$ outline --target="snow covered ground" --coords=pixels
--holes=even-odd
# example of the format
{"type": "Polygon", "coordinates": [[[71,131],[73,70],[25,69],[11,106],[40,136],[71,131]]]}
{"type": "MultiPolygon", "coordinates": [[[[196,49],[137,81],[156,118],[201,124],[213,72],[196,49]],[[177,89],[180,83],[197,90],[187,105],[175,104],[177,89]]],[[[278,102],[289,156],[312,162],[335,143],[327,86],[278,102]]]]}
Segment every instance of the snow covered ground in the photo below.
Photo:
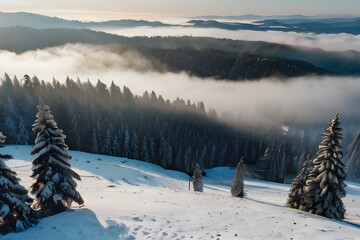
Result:
{"type": "MultiPolygon", "coordinates": [[[[182,173],[165,170],[158,166],[134,160],[77,152],[71,152],[73,157],[72,166],[81,175],[82,179],[77,188],[85,200],[85,206],[81,208],[75,205],[72,210],[61,214],[43,219],[34,227],[19,233],[13,233],[0,237],[1,240],[49,240],[75,240],[156,239],[306,239],[360,239],[360,184],[348,182],[347,196],[344,200],[347,211],[345,221],[335,221],[305,212],[284,207],[290,185],[284,184],[279,184],[251,179],[245,180],[245,188],[248,195],[243,199],[235,198],[230,195],[230,185],[235,170],[227,168],[218,168],[206,170],[207,175],[204,179],[204,193],[196,193],[188,190],[188,176],[182,173]]],[[[32,158],[29,154],[32,146],[20,146],[10,145],[0,150],[4,153],[12,154],[16,158],[6,163],[20,175],[22,185],[28,187],[34,182],[30,179],[32,158]]]]}

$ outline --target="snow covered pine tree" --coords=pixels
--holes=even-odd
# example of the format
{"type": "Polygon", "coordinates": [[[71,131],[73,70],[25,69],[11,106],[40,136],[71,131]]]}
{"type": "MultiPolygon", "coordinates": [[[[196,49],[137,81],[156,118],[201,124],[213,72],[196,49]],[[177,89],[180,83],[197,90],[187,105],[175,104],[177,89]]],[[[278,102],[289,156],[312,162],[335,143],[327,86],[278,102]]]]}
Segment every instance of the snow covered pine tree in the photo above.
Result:
{"type": "Polygon", "coordinates": [[[194,191],[204,192],[203,191],[202,174],[202,172],[198,163],[196,163],[194,172],[192,177],[193,183],[193,187],[194,191]]]}
{"type": "Polygon", "coordinates": [[[59,129],[51,114],[50,107],[44,104],[44,102],[40,99],[39,105],[37,107],[38,110],[35,122],[32,129],[36,136],[35,145],[30,153],[33,155],[38,154],[38,156],[33,162],[32,172],[32,177],[36,178],[36,182],[31,186],[31,193],[36,196],[33,206],[35,210],[46,210],[50,212],[49,215],[58,213],[63,211],[71,206],[72,201],[76,202],[80,205],[84,203],[84,202],[81,196],[76,190],[77,185],[73,178],[81,180],[79,175],[71,169],[71,165],[68,163],[71,158],[68,152],[68,147],[65,143],[65,139],[66,137],[61,129],[59,129]]]}
{"type": "MultiPolygon", "coordinates": [[[[24,187],[19,184],[19,180],[16,176],[16,173],[9,168],[4,162],[4,160],[12,159],[12,155],[0,154],[0,233],[6,233],[12,231],[21,231],[26,229],[30,227],[35,223],[30,206],[32,199],[27,195],[28,191],[24,187]]],[[[2,147],[6,137],[0,131],[0,147],[2,147]]]]}
{"type": "Polygon", "coordinates": [[[304,210],[305,201],[304,199],[306,180],[306,178],[308,174],[312,169],[312,163],[310,159],[306,158],[298,174],[294,179],[291,186],[289,193],[287,202],[287,206],[291,207],[292,208],[304,210]]]}
{"type": "Polygon", "coordinates": [[[340,140],[342,136],[338,114],[336,115],[323,135],[322,140],[319,146],[319,151],[317,152],[317,156],[313,161],[314,167],[307,177],[305,190],[306,190],[305,196],[306,204],[305,210],[309,211],[313,213],[334,219],[344,219],[345,208],[341,199],[341,198],[346,196],[345,186],[346,188],[345,180],[346,176],[344,168],[346,166],[342,163],[341,159],[343,155],[340,144],[340,140]]]}
{"type": "Polygon", "coordinates": [[[246,166],[243,161],[243,159],[242,157],[240,161],[237,165],[236,169],[236,173],[233,181],[231,185],[231,192],[232,196],[243,198],[245,196],[244,187],[244,179],[246,172],[246,166]]]}

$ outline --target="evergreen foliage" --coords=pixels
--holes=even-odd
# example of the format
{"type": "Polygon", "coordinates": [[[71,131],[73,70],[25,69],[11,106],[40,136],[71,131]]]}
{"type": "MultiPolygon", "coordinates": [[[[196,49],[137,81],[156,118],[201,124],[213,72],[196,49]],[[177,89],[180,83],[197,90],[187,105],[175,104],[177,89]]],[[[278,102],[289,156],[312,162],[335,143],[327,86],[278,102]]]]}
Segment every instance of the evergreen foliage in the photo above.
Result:
{"type": "Polygon", "coordinates": [[[193,182],[193,187],[194,191],[203,192],[202,174],[202,172],[198,163],[196,163],[192,178],[193,182]]]}
{"type": "Polygon", "coordinates": [[[303,162],[302,167],[299,172],[298,174],[294,179],[291,186],[289,193],[287,202],[287,206],[297,209],[302,209],[303,211],[305,204],[306,206],[305,199],[305,193],[306,179],[308,174],[312,169],[312,162],[308,156],[303,162]]]}
{"type": "MultiPolygon", "coordinates": [[[[4,160],[12,159],[12,155],[2,154],[0,152],[0,233],[6,233],[12,231],[16,231],[16,232],[24,230],[34,225],[35,223],[33,212],[30,206],[32,199],[28,195],[28,191],[24,187],[20,185],[19,180],[16,175],[16,172],[12,171],[5,163],[4,160]]],[[[0,131],[0,147],[3,147],[6,137],[0,131]]]]}
{"type": "Polygon", "coordinates": [[[236,172],[233,181],[231,185],[231,192],[232,196],[237,197],[243,198],[245,196],[244,187],[244,180],[246,173],[246,166],[243,160],[243,158],[241,158],[241,159],[237,165],[236,170],[236,172]]]}
{"type": "Polygon", "coordinates": [[[268,178],[268,173],[270,170],[271,165],[272,167],[272,149],[271,147],[267,147],[262,158],[258,159],[258,160],[256,163],[256,168],[255,173],[259,176],[256,176],[260,179],[264,180],[268,178]]]}
{"type": "Polygon", "coordinates": [[[121,149],[120,142],[119,142],[117,134],[115,134],[114,139],[112,145],[112,147],[111,154],[115,156],[120,156],[121,149]]]}
{"type": "Polygon", "coordinates": [[[347,178],[350,179],[355,180],[359,180],[360,178],[360,132],[358,132],[354,137],[350,145],[349,146],[349,150],[347,154],[346,158],[348,161],[346,165],[346,170],[347,178]]]}
{"type": "Polygon", "coordinates": [[[38,156],[33,160],[32,177],[35,178],[35,182],[31,187],[31,193],[36,196],[33,207],[41,210],[48,209],[55,213],[63,211],[70,207],[72,202],[74,201],[81,205],[84,202],[81,196],[76,189],[77,184],[74,179],[81,180],[79,175],[71,169],[69,161],[71,157],[68,152],[68,147],[65,143],[65,139],[66,137],[61,129],[59,129],[54,119],[49,106],[45,105],[42,99],[37,107],[38,111],[36,115],[37,119],[36,119],[32,129],[36,136],[35,145],[30,154],[38,156]]]}
{"type": "Polygon", "coordinates": [[[126,158],[130,158],[131,151],[130,147],[131,139],[130,135],[127,129],[126,129],[124,133],[124,143],[123,152],[122,156],[126,158]]]}
{"type": "Polygon", "coordinates": [[[264,156],[257,161],[256,164],[256,168],[255,172],[258,176],[259,179],[276,182],[280,182],[280,183],[284,182],[285,175],[286,171],[286,165],[285,152],[283,149],[283,145],[279,145],[277,148],[273,147],[268,147],[265,151],[264,156]]]}
{"type": "Polygon", "coordinates": [[[111,153],[111,143],[112,139],[111,135],[110,130],[107,130],[105,137],[104,137],[102,142],[101,145],[101,149],[100,153],[106,155],[110,155],[111,153]]]}
{"type": "Polygon", "coordinates": [[[317,156],[313,161],[313,165],[314,167],[307,177],[305,191],[306,189],[306,205],[304,209],[316,214],[335,219],[344,219],[345,208],[341,198],[346,196],[345,186],[346,188],[345,180],[346,176],[344,167],[346,166],[341,161],[343,154],[341,149],[340,140],[342,137],[341,129],[338,115],[337,113],[330,123],[330,124],[323,135],[322,140],[319,146],[319,151],[317,152],[317,156]]]}
{"type": "MultiPolygon", "coordinates": [[[[265,151],[265,146],[274,146],[274,151],[279,147],[273,144],[273,139],[279,138],[279,130],[273,131],[274,126],[265,126],[261,128],[252,125],[245,127],[235,127],[232,123],[241,121],[228,114],[218,116],[214,109],[206,113],[204,103],[195,104],[178,98],[172,102],[164,99],[153,92],[149,93],[145,92],[142,96],[136,96],[126,87],[120,88],[113,82],[108,90],[106,86],[99,81],[95,86],[89,81],[83,82],[67,78],[65,84],[59,83],[55,78],[51,84],[39,80],[36,76],[32,77],[25,75],[21,82],[15,78],[12,82],[9,76],[5,75],[0,84],[0,127],[8,137],[7,142],[11,144],[23,144],[35,141],[30,129],[33,119],[33,110],[36,106],[40,95],[52,107],[52,111],[57,116],[57,123],[68,133],[67,144],[70,149],[94,153],[108,152],[108,144],[106,150],[100,145],[105,141],[109,141],[107,130],[111,136],[111,148],[110,155],[129,158],[135,158],[157,164],[169,169],[179,170],[191,174],[196,161],[204,168],[209,168],[217,166],[235,166],[240,156],[248,156],[245,161],[254,162],[256,157],[265,151]]],[[[302,154],[304,147],[297,148],[284,148],[287,159],[293,159],[302,154]]],[[[305,153],[310,152],[309,148],[305,148],[305,153]]],[[[308,145],[312,146],[312,142],[308,140],[308,145]]],[[[296,138],[302,137],[298,134],[296,138]]]]}
{"type": "Polygon", "coordinates": [[[130,154],[131,152],[130,157],[132,159],[139,159],[139,146],[138,137],[135,130],[133,128],[132,135],[130,143],[130,154]]]}
{"type": "Polygon", "coordinates": [[[99,145],[98,141],[97,132],[95,128],[94,128],[92,132],[91,139],[91,145],[90,152],[93,153],[99,153],[99,145]]]}

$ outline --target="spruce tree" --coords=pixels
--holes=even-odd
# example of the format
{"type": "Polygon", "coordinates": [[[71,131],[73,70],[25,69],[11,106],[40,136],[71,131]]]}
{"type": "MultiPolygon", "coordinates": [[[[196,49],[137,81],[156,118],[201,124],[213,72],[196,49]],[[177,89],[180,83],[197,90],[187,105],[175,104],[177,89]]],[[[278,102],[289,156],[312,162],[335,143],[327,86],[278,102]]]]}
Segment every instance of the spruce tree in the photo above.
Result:
{"type": "Polygon", "coordinates": [[[270,175],[269,173],[272,168],[271,169],[273,162],[272,163],[273,158],[272,153],[272,149],[271,147],[267,147],[266,149],[263,157],[258,159],[258,160],[256,163],[256,168],[255,173],[257,174],[257,178],[263,180],[268,180],[270,175]]]}
{"type": "Polygon", "coordinates": [[[25,122],[24,122],[23,118],[19,118],[19,125],[17,133],[15,138],[16,138],[15,142],[18,144],[27,145],[29,144],[29,140],[30,138],[28,134],[27,130],[25,126],[25,122]]]}
{"type": "Polygon", "coordinates": [[[130,158],[133,159],[139,159],[139,147],[138,138],[135,130],[133,129],[131,138],[130,143],[130,158]]]}
{"type": "Polygon", "coordinates": [[[287,202],[287,206],[297,209],[303,209],[305,204],[305,201],[304,196],[305,192],[306,178],[308,174],[312,169],[312,161],[308,158],[303,161],[302,167],[299,172],[297,176],[294,179],[291,186],[289,193],[287,202]]]}
{"type": "Polygon", "coordinates": [[[127,129],[126,129],[124,133],[124,139],[123,143],[124,141],[123,150],[123,157],[128,158],[130,158],[130,150],[131,152],[130,146],[131,138],[129,133],[127,129]]]}
{"type": "Polygon", "coordinates": [[[101,154],[110,155],[111,151],[111,141],[112,139],[110,131],[111,130],[107,130],[105,137],[104,137],[100,147],[101,153],[101,154]]]}
{"type": "MultiPolygon", "coordinates": [[[[267,172],[266,179],[268,181],[276,182],[277,178],[278,166],[277,155],[274,147],[271,147],[270,153],[267,157],[269,161],[269,167],[267,172]]],[[[266,156],[266,153],[265,154],[266,156]]]]}
{"type": "Polygon", "coordinates": [[[194,171],[192,178],[193,182],[193,187],[194,191],[204,192],[203,191],[202,174],[202,172],[198,163],[196,163],[194,171]]]}
{"type": "Polygon", "coordinates": [[[184,168],[187,173],[191,174],[191,153],[192,149],[189,145],[185,152],[184,157],[184,168]]]}
{"type": "MultiPolygon", "coordinates": [[[[29,205],[33,200],[28,196],[28,192],[24,187],[19,184],[19,180],[16,176],[16,172],[12,171],[5,163],[4,160],[12,159],[11,155],[4,154],[0,154],[0,233],[6,233],[12,231],[21,231],[26,229],[30,227],[35,223],[34,218],[33,212],[29,205]]],[[[6,137],[0,131],[0,147],[3,147],[6,137]]]]}
{"type": "Polygon", "coordinates": [[[314,169],[308,174],[306,184],[306,205],[304,209],[316,214],[335,219],[344,219],[345,208],[341,198],[346,196],[345,186],[346,188],[345,180],[346,176],[344,168],[345,166],[341,161],[343,154],[341,150],[340,141],[342,137],[341,129],[338,114],[335,115],[323,136],[317,153],[317,157],[313,160],[314,169]]]}
{"type": "Polygon", "coordinates": [[[145,136],[144,136],[143,140],[142,151],[143,160],[146,162],[150,162],[151,160],[151,158],[149,149],[147,145],[147,140],[145,136]]]}
{"type": "Polygon", "coordinates": [[[96,154],[100,153],[99,152],[99,147],[96,128],[94,128],[92,132],[91,143],[90,152],[96,154]]]}
{"type": "Polygon", "coordinates": [[[237,164],[235,176],[231,185],[231,192],[232,196],[243,198],[245,196],[244,187],[244,178],[246,174],[246,166],[244,163],[243,158],[241,158],[240,162],[237,164]]]}
{"type": "Polygon", "coordinates": [[[346,165],[346,170],[347,178],[351,180],[359,180],[360,176],[360,132],[358,132],[354,137],[350,145],[349,144],[349,149],[346,158],[348,161],[346,165]]]}
{"type": "Polygon", "coordinates": [[[117,134],[115,134],[114,139],[112,144],[112,148],[111,152],[113,156],[120,156],[121,149],[119,140],[118,139],[117,134]]]}
{"type": "Polygon", "coordinates": [[[61,129],[59,129],[51,113],[49,106],[45,105],[41,99],[40,101],[35,122],[32,129],[36,136],[35,145],[30,153],[33,155],[38,154],[37,158],[33,161],[32,176],[35,180],[35,182],[31,187],[31,193],[36,196],[33,206],[35,209],[48,210],[53,214],[63,211],[71,206],[72,201],[76,202],[80,205],[84,203],[83,199],[76,189],[77,184],[74,179],[81,180],[79,175],[71,169],[69,161],[71,157],[68,152],[68,147],[65,143],[65,139],[66,137],[61,129]]]}

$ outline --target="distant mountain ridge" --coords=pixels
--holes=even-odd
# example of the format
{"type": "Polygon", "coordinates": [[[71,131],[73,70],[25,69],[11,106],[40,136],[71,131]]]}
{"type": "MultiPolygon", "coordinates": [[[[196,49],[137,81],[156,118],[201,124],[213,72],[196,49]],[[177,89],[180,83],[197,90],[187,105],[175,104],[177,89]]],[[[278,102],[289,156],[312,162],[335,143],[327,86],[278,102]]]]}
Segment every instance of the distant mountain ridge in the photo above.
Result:
{"type": "Polygon", "coordinates": [[[304,33],[327,34],[332,34],[345,33],[357,35],[360,34],[360,18],[351,18],[329,19],[309,19],[305,18],[303,19],[269,19],[257,20],[252,23],[232,22],[228,22],[213,20],[205,20],[199,19],[187,21],[189,22],[191,27],[204,28],[215,28],[236,31],[240,30],[263,31],[270,31],[293,32],[304,33]]]}
{"type": "Polygon", "coordinates": [[[264,31],[274,31],[291,32],[324,34],[337,33],[360,34],[360,17],[333,17],[319,16],[309,17],[301,15],[281,16],[271,16],[269,17],[249,14],[237,16],[204,16],[190,19],[186,24],[167,24],[160,21],[135,20],[131,19],[114,20],[99,22],[85,22],[74,20],[67,20],[56,17],[52,17],[31,13],[24,12],[8,13],[0,12],[0,27],[11,27],[20,26],[40,29],[51,28],[72,28],[76,29],[119,28],[146,27],[180,27],[211,28],[215,28],[236,31],[241,30],[264,31]],[[246,23],[241,21],[247,21],[246,23]]]}
{"type": "Polygon", "coordinates": [[[266,77],[296,77],[310,75],[360,75],[360,53],[354,51],[350,52],[328,52],[314,49],[298,48],[291,46],[261,42],[238,41],[223,39],[187,37],[135,37],[131,38],[83,29],[45,29],[41,30],[21,27],[0,28],[0,49],[21,53],[26,51],[64,45],[68,43],[76,43],[93,44],[110,47],[111,52],[118,51],[119,48],[131,48],[152,62],[155,71],[187,72],[191,75],[202,77],[213,77],[219,79],[239,80],[244,79],[258,79],[266,77]]]}
{"type": "Polygon", "coordinates": [[[76,20],[66,20],[61,18],[55,17],[50,17],[42,15],[31,13],[24,12],[8,13],[0,12],[0,27],[13,27],[18,26],[34,28],[38,29],[53,28],[68,28],[81,29],[85,28],[106,27],[135,27],[142,26],[157,27],[172,26],[174,25],[165,24],[158,21],[135,20],[129,19],[118,20],[114,20],[99,22],[84,22],[76,20]]]}
{"type": "Polygon", "coordinates": [[[275,19],[328,19],[347,18],[347,19],[356,17],[357,16],[341,15],[322,15],[308,16],[300,14],[286,15],[272,15],[268,16],[251,14],[245,14],[241,15],[229,15],[225,16],[219,15],[210,15],[196,16],[191,18],[193,19],[214,20],[222,19],[227,20],[256,20],[275,19]]]}

